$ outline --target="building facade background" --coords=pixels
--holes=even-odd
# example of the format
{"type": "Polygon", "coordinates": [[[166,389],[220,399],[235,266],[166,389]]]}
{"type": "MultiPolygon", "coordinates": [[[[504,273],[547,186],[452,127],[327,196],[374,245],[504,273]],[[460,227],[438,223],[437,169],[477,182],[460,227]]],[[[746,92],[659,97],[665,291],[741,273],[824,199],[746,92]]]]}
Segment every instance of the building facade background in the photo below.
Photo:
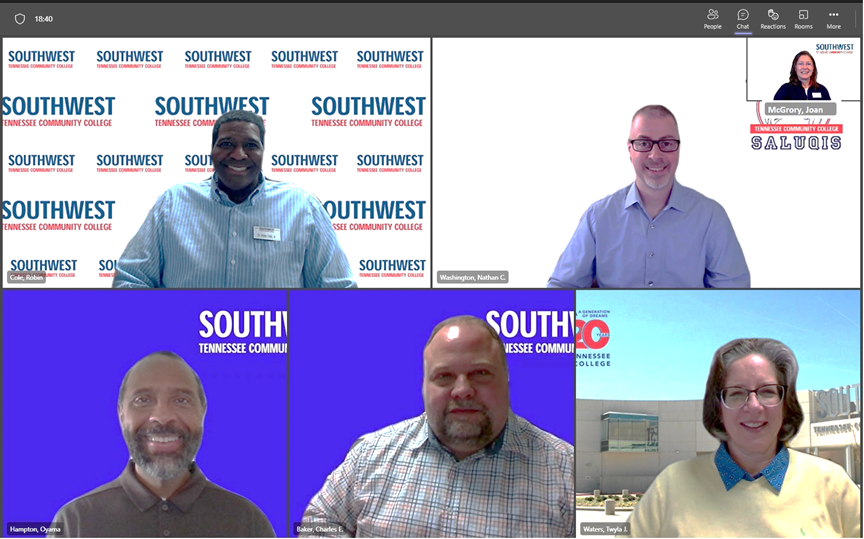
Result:
{"type": "MultiPolygon", "coordinates": [[[[664,401],[639,401],[576,399],[576,493],[591,493],[598,488],[604,493],[620,493],[624,488],[634,492],[644,492],[663,469],[670,464],[716,451],[720,443],[702,425],[702,400],[664,401]],[[634,427],[629,433],[633,443],[612,443],[609,439],[621,438],[623,430],[609,434],[617,428],[608,421],[616,417],[633,423],[634,427]],[[652,442],[652,416],[656,416],[657,433],[652,442]],[[644,432],[635,433],[635,425],[640,425],[644,432]],[[641,414],[648,417],[641,418],[632,414],[641,414]]],[[[791,449],[820,456],[841,465],[860,487],[862,481],[861,452],[860,384],[825,390],[798,390],[797,396],[804,412],[804,421],[798,434],[786,444],[791,449]]]]}

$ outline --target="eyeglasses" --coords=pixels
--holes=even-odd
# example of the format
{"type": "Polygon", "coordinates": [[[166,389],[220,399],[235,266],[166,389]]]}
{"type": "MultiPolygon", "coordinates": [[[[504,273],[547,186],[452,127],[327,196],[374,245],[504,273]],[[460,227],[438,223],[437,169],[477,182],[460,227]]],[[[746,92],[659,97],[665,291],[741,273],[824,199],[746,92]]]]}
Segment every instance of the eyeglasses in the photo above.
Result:
{"type": "Polygon", "coordinates": [[[678,151],[680,140],[668,139],[664,139],[657,141],[645,139],[634,139],[629,141],[631,147],[637,152],[650,152],[653,148],[654,144],[657,144],[661,151],[666,153],[678,151]]]}
{"type": "Polygon", "coordinates": [[[724,406],[729,409],[738,409],[744,406],[749,399],[750,393],[755,393],[757,399],[763,406],[770,407],[779,405],[782,402],[785,395],[785,386],[777,384],[773,384],[760,387],[754,390],[738,387],[733,387],[725,388],[719,392],[719,396],[724,406]]]}

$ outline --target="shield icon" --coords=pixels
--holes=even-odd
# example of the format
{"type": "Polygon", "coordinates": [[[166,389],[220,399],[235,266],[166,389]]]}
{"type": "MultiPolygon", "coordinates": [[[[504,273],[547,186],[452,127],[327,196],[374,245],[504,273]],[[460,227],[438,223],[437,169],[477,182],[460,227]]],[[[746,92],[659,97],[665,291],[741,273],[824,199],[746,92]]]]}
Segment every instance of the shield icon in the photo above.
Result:
{"type": "Polygon", "coordinates": [[[15,21],[18,25],[22,25],[25,21],[25,15],[20,13],[15,15],[15,21]]]}

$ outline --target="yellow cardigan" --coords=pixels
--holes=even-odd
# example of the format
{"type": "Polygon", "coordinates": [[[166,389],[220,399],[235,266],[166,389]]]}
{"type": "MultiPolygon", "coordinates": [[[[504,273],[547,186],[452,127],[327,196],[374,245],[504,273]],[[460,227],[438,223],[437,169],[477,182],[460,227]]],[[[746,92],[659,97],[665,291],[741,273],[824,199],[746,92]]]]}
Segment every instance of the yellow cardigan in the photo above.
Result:
{"type": "Polygon", "coordinates": [[[630,516],[631,537],[861,537],[861,492],[841,467],[827,460],[790,450],[790,463],[779,493],[762,477],[753,482],[742,480],[727,492],[714,463],[713,454],[671,464],[660,473],[630,516]]]}

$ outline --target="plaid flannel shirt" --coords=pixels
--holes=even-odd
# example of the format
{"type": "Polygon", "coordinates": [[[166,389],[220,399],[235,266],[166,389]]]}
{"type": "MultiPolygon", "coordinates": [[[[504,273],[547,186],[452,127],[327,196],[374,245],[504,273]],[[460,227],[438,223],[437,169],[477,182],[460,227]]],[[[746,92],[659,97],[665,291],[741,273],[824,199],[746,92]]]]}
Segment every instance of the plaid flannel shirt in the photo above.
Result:
{"type": "Polygon", "coordinates": [[[575,537],[574,447],[511,413],[503,433],[489,446],[460,461],[444,448],[430,430],[425,415],[404,421],[363,437],[350,451],[344,462],[329,476],[320,492],[313,498],[303,517],[302,525],[312,531],[301,536],[362,537],[575,537]]]}

